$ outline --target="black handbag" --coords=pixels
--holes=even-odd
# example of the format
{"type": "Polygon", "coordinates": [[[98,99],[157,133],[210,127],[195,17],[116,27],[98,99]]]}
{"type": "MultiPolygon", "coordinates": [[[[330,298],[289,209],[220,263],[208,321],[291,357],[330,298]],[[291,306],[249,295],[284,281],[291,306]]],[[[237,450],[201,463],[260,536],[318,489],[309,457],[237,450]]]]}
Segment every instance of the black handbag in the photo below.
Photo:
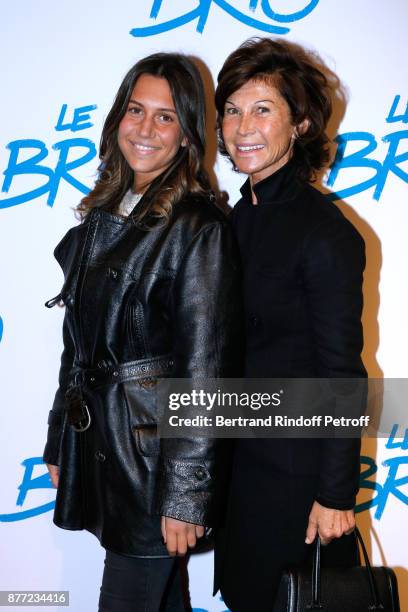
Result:
{"type": "Polygon", "coordinates": [[[356,528],[355,532],[364,556],[365,566],[334,568],[321,567],[321,541],[317,537],[313,558],[313,567],[303,567],[287,571],[283,574],[273,612],[306,612],[320,609],[324,612],[396,612],[400,612],[397,580],[393,570],[386,567],[372,567],[369,561],[366,549],[360,531],[356,528]]]}

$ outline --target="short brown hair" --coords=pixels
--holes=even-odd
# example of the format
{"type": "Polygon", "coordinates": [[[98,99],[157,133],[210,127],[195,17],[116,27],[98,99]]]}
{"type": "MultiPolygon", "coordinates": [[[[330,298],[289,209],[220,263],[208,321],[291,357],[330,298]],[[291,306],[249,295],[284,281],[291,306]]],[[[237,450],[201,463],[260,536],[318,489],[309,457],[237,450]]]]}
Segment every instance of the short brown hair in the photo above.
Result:
{"type": "Polygon", "coordinates": [[[227,58],[218,76],[218,84],[215,95],[215,102],[218,114],[217,123],[220,153],[229,157],[223,140],[221,127],[227,98],[250,80],[255,79],[268,81],[272,80],[289,107],[293,124],[298,125],[305,119],[309,119],[309,125],[303,134],[299,134],[294,144],[293,159],[297,169],[297,175],[305,181],[313,180],[316,174],[329,160],[329,139],[325,132],[332,110],[330,86],[326,77],[316,65],[316,58],[300,46],[283,40],[272,40],[268,38],[253,38],[246,41],[227,58]]]}

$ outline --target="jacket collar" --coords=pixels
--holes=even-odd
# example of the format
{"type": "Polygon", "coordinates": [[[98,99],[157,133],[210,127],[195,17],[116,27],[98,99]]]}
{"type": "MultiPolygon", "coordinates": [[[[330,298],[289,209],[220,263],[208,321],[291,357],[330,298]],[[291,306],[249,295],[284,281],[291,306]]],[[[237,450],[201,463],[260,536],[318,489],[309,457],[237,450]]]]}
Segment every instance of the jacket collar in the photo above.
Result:
{"type": "MultiPolygon", "coordinates": [[[[295,166],[294,162],[291,160],[277,171],[259,182],[254,187],[254,191],[257,198],[258,204],[266,204],[283,202],[294,198],[301,189],[301,185],[296,177],[295,166]]],[[[240,190],[245,201],[252,204],[252,196],[250,180],[249,177],[240,190]]]]}

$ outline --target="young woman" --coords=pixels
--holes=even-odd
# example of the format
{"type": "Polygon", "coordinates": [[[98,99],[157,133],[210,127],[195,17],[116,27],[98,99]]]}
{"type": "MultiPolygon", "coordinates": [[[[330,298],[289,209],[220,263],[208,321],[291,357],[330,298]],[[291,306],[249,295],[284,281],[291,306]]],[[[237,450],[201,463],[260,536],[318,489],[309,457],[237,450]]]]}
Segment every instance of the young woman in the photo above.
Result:
{"type": "MultiPolygon", "coordinates": [[[[221,150],[248,179],[241,189],[242,197],[233,210],[232,221],[239,244],[243,264],[246,341],[245,376],[255,378],[364,378],[366,374],[361,358],[363,339],[361,322],[362,302],[362,280],[365,261],[363,239],[337,208],[309,183],[328,160],[326,128],[331,112],[330,92],[326,78],[306,51],[283,40],[255,39],[246,42],[228,57],[219,75],[216,99],[220,130],[221,150]]],[[[240,439],[236,442],[226,528],[219,536],[216,577],[225,601],[233,612],[266,612],[272,610],[282,570],[304,561],[317,532],[325,543],[352,531],[355,523],[353,510],[359,481],[359,439],[279,439],[240,439]]],[[[340,564],[354,561],[354,539],[345,537],[328,546],[340,564]]]]}
{"type": "Polygon", "coordinates": [[[174,565],[176,555],[183,555],[203,535],[204,527],[212,523],[215,441],[201,438],[159,440],[157,432],[156,380],[161,377],[192,378],[235,376],[240,357],[237,343],[239,320],[239,296],[237,258],[229,227],[214,204],[203,162],[205,143],[205,112],[202,79],[192,62],[183,55],[159,53],[140,60],[125,76],[103,127],[100,150],[100,172],[94,188],[79,206],[83,222],[69,231],[54,251],[66,278],[60,295],[46,304],[50,307],[61,300],[66,307],[63,331],[64,342],[58,390],[49,418],[49,432],[44,457],[57,492],[54,522],[63,529],[86,529],[96,535],[107,552],[99,611],[134,611],[183,610],[181,592],[174,565]]]}

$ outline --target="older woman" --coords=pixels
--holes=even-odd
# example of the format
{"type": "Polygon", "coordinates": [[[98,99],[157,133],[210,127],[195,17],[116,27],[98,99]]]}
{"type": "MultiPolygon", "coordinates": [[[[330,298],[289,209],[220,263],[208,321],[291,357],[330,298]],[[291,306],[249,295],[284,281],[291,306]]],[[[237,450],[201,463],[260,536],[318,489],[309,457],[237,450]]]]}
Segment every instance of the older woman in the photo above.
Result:
{"type": "MultiPolygon", "coordinates": [[[[332,111],[327,80],[305,51],[286,42],[258,39],[247,41],[228,57],[219,75],[216,99],[220,131],[221,151],[231,159],[235,169],[249,176],[241,189],[242,197],[233,210],[232,221],[239,244],[243,266],[246,319],[246,377],[262,378],[366,377],[361,357],[363,341],[361,321],[362,303],[362,280],[365,261],[363,239],[338,209],[309,183],[328,159],[326,125],[332,111]]],[[[359,440],[291,439],[241,439],[236,444],[226,526],[219,534],[216,556],[216,582],[232,612],[265,612],[272,609],[281,573],[284,568],[303,561],[318,532],[324,543],[351,532],[355,525],[353,512],[359,480],[359,440]]],[[[352,558],[352,538],[345,537],[328,547],[337,550],[337,562],[345,563],[352,558]]]]}
{"type": "Polygon", "coordinates": [[[49,308],[60,301],[66,306],[60,384],[49,418],[48,440],[43,454],[57,492],[54,522],[64,529],[92,532],[107,551],[99,611],[149,612],[185,610],[174,558],[186,553],[204,533],[204,527],[212,524],[214,484],[215,442],[204,438],[160,440],[157,434],[158,412],[154,387],[159,377],[198,378],[236,375],[239,310],[239,279],[235,243],[226,220],[214,204],[203,162],[205,150],[205,112],[203,84],[197,69],[187,56],[162,52],[137,61],[124,78],[103,127],[100,152],[101,164],[95,187],[79,206],[83,222],[69,231],[54,251],[66,278],[61,293],[48,303],[49,308]]]}

